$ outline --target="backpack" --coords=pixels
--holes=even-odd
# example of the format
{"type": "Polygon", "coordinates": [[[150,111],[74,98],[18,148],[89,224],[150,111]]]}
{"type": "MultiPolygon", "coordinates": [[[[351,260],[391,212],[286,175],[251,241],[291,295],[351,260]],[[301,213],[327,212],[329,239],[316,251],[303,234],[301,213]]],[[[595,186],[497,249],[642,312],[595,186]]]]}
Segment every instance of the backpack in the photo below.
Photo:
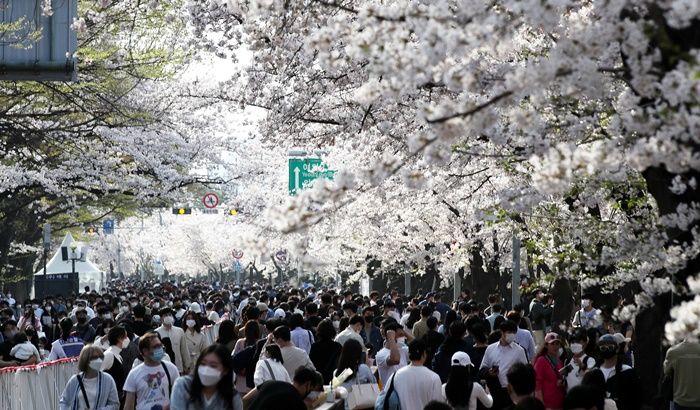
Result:
{"type": "Polygon", "coordinates": [[[390,378],[389,383],[387,388],[382,390],[379,394],[376,401],[375,406],[375,410],[401,410],[401,406],[399,398],[397,393],[394,387],[394,374],[390,378]]]}

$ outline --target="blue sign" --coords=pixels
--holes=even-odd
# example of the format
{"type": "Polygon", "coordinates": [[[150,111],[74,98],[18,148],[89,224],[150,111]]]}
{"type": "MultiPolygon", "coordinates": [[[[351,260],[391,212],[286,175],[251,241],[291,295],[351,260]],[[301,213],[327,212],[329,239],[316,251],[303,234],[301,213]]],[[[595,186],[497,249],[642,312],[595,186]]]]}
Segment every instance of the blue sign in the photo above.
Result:
{"type": "Polygon", "coordinates": [[[107,219],[103,221],[103,233],[106,234],[113,234],[114,232],[114,220],[112,219],[107,219]]]}
{"type": "Polygon", "coordinates": [[[0,80],[57,81],[77,81],[77,66],[74,55],[77,50],[77,35],[75,30],[71,29],[71,25],[77,16],[78,0],[51,1],[51,11],[43,9],[44,0],[7,0],[2,2],[0,17],[4,26],[3,39],[0,43],[0,80]]]}

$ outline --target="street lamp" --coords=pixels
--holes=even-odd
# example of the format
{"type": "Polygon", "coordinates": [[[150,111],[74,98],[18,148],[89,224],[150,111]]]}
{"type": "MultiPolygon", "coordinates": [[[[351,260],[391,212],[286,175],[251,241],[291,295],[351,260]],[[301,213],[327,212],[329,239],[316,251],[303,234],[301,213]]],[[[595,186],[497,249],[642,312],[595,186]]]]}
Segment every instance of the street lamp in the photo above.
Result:
{"type": "Polygon", "coordinates": [[[70,251],[69,258],[72,263],[72,277],[75,282],[74,285],[74,289],[78,290],[79,282],[76,275],[75,264],[77,260],[81,260],[82,254],[82,248],[78,247],[78,245],[74,242],[70,244],[70,251]]]}

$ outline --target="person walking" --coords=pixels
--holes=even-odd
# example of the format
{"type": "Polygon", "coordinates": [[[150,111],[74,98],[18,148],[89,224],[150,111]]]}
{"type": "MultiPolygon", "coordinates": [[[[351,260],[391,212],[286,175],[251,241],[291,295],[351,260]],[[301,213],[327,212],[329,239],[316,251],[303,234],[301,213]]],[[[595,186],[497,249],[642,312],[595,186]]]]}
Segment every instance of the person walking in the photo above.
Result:
{"type": "Polygon", "coordinates": [[[133,368],[127,376],[123,390],[126,394],[124,410],[150,410],[154,408],[165,408],[169,407],[173,384],[179,375],[177,367],[173,364],[163,360],[165,353],[162,343],[157,333],[149,332],[140,337],[138,347],[144,362],[133,368]]]}
{"type": "Polygon", "coordinates": [[[254,385],[258,386],[269,380],[285,381],[291,383],[291,378],[288,372],[284,366],[284,360],[279,346],[273,344],[265,345],[265,350],[260,359],[256,364],[254,375],[254,385]]]}
{"type": "Polygon", "coordinates": [[[50,353],[47,360],[51,361],[68,357],[78,357],[84,345],[84,343],[82,339],[76,336],[71,336],[71,331],[73,327],[73,321],[69,318],[64,318],[59,323],[60,333],[61,331],[60,337],[52,343],[50,353]]]}
{"type": "Polygon", "coordinates": [[[550,332],[545,337],[545,345],[541,348],[536,357],[534,362],[534,366],[536,374],[536,382],[535,397],[542,401],[546,409],[557,410],[562,409],[565,396],[564,380],[561,374],[564,365],[560,359],[563,353],[561,342],[557,333],[550,332]]]}
{"type": "Polygon", "coordinates": [[[116,326],[109,330],[107,337],[109,344],[109,348],[105,351],[103,361],[100,370],[110,375],[114,380],[121,405],[123,406],[125,399],[123,389],[128,371],[124,366],[121,354],[122,350],[129,346],[130,341],[128,337],[127,332],[123,327],[116,326]]]}
{"type": "Polygon", "coordinates": [[[401,404],[402,410],[423,410],[425,405],[434,400],[439,401],[443,401],[442,386],[439,376],[424,365],[427,358],[427,346],[421,339],[411,341],[408,345],[410,364],[398,370],[387,384],[392,383],[401,404]]]}
{"type": "Polygon", "coordinates": [[[184,316],[182,323],[187,349],[190,354],[191,362],[195,361],[203,351],[207,348],[209,344],[205,336],[201,331],[201,322],[193,312],[187,312],[184,316]]]}
{"type": "Polygon", "coordinates": [[[459,351],[453,354],[452,359],[452,364],[448,378],[446,383],[442,385],[442,391],[445,401],[455,410],[477,410],[477,399],[486,408],[491,408],[493,404],[493,397],[488,393],[488,388],[484,389],[481,385],[472,381],[473,377],[472,375],[473,369],[470,357],[467,353],[459,351]]]}
{"type": "Polygon", "coordinates": [[[233,371],[231,367],[230,356],[226,346],[215,344],[206,348],[196,359],[192,375],[186,375],[179,378],[175,381],[170,402],[170,410],[242,410],[243,408],[241,396],[233,389],[233,371]]]}
{"type": "Polygon", "coordinates": [[[174,356],[172,360],[180,373],[184,374],[188,373],[191,363],[191,359],[185,338],[184,331],[180,328],[174,326],[174,316],[171,308],[165,308],[160,311],[162,325],[155,330],[160,336],[161,340],[168,338],[170,342],[174,356]]]}
{"type": "Polygon", "coordinates": [[[486,377],[498,382],[491,385],[495,387],[490,389],[494,399],[494,406],[497,410],[503,408],[510,404],[510,400],[508,396],[507,389],[508,382],[507,378],[508,370],[517,363],[528,364],[524,349],[515,342],[515,339],[518,327],[514,322],[506,320],[500,325],[501,335],[499,340],[489,345],[486,350],[480,368],[480,373],[486,377]]]}
{"type": "Polygon", "coordinates": [[[329,384],[333,377],[333,370],[335,369],[342,346],[334,340],[336,334],[335,329],[332,323],[329,319],[324,319],[317,325],[317,341],[311,347],[309,356],[315,368],[319,370],[323,377],[325,384],[329,384]]]}
{"type": "Polygon", "coordinates": [[[671,347],[667,352],[664,362],[664,372],[667,376],[672,377],[673,383],[673,410],[695,410],[700,409],[700,388],[697,387],[700,380],[700,343],[687,340],[671,347]]]}
{"type": "Polygon", "coordinates": [[[110,375],[101,371],[104,356],[101,348],[94,345],[88,345],[81,350],[78,361],[78,367],[79,373],[71,377],[65,387],[59,401],[59,410],[89,409],[112,410],[119,410],[120,404],[116,384],[110,375]]]}
{"type": "Polygon", "coordinates": [[[638,410],[641,406],[641,402],[642,396],[639,392],[640,380],[635,370],[630,366],[623,364],[619,345],[617,339],[612,335],[603,335],[598,342],[598,347],[603,363],[600,364],[599,368],[602,372],[606,381],[606,388],[609,395],[616,403],[619,410],[638,410]]]}

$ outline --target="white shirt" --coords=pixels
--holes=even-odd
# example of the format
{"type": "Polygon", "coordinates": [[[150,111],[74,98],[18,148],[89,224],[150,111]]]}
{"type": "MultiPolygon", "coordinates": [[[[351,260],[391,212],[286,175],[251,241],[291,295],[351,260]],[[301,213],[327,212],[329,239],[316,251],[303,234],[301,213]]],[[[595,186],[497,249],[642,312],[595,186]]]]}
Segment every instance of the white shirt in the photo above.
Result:
{"type": "Polygon", "coordinates": [[[90,403],[89,404],[93,407],[89,407],[85,402],[83,394],[79,390],[78,397],[78,409],[94,408],[97,398],[97,385],[98,377],[86,378],[83,374],[82,379],[83,385],[85,389],[85,392],[90,403]]]}
{"type": "Polygon", "coordinates": [[[291,331],[291,340],[295,346],[303,350],[308,354],[310,353],[311,346],[314,342],[314,338],[311,332],[301,327],[298,327],[291,331]]]}
{"type": "MultiPolygon", "coordinates": [[[[468,406],[469,410],[477,410],[477,399],[482,403],[484,407],[489,408],[493,405],[493,399],[491,395],[486,393],[482,386],[478,383],[473,383],[472,391],[469,399],[468,406]]],[[[443,397],[445,402],[447,402],[447,397],[445,393],[445,388],[446,384],[442,384],[442,391],[443,397]]]]}
{"type": "Polygon", "coordinates": [[[360,334],[354,331],[351,326],[349,326],[338,334],[334,340],[342,346],[343,346],[346,341],[350,339],[355,339],[363,346],[363,350],[367,351],[364,345],[364,341],[360,335],[360,334]]]}
{"type": "MultiPolygon", "coordinates": [[[[286,346],[280,348],[284,363],[284,367],[292,378],[297,369],[302,366],[315,370],[315,368],[308,355],[305,351],[294,346],[286,346]]],[[[266,359],[261,353],[259,361],[266,359]]]]}
{"type": "Polygon", "coordinates": [[[497,365],[499,369],[498,376],[499,381],[502,387],[507,387],[507,372],[514,364],[519,363],[527,364],[527,360],[525,352],[523,348],[514,342],[508,345],[502,346],[500,340],[488,346],[486,350],[480,367],[481,369],[490,368],[497,365]]]}
{"type": "Polygon", "coordinates": [[[406,366],[409,362],[408,350],[407,346],[399,346],[400,356],[399,364],[388,366],[387,361],[390,356],[390,350],[386,346],[377,352],[375,359],[380,379],[383,386],[387,386],[389,378],[398,370],[406,366]]]}
{"type": "MultiPolygon", "coordinates": [[[[585,372],[581,371],[577,363],[572,358],[568,364],[571,365],[572,369],[566,376],[567,386],[567,391],[571,390],[574,387],[581,384],[584,373],[585,372]]],[[[595,359],[592,357],[584,355],[580,356],[582,361],[585,356],[586,360],[587,369],[592,369],[595,367],[596,363],[595,359]]]]}
{"type": "Polygon", "coordinates": [[[282,364],[273,359],[265,359],[266,358],[257,362],[254,374],[254,382],[255,386],[258,386],[264,382],[271,380],[284,381],[289,383],[293,383],[288,372],[282,364]],[[272,373],[270,373],[270,369],[272,369],[272,373]],[[270,368],[266,365],[269,364],[270,368]]]}
{"type": "MultiPolygon", "coordinates": [[[[603,374],[606,382],[607,382],[609,378],[613,377],[615,374],[615,368],[616,367],[606,368],[602,366],[599,368],[603,374]]],[[[621,368],[621,372],[631,369],[631,367],[623,364],[621,368]]]]}
{"type": "Polygon", "coordinates": [[[423,410],[426,404],[434,400],[443,402],[441,381],[439,376],[429,369],[423,366],[419,366],[409,365],[397,371],[394,377],[393,386],[398,395],[402,410],[423,410]]]}
{"type": "Polygon", "coordinates": [[[102,371],[108,371],[112,366],[115,358],[121,363],[123,363],[120,353],[122,349],[114,344],[108,348],[105,352],[103,362],[101,368],[102,371]]]}
{"type": "MultiPolygon", "coordinates": [[[[136,394],[136,410],[150,410],[159,406],[162,408],[170,404],[170,394],[171,386],[168,382],[168,378],[161,364],[152,367],[144,364],[140,364],[129,372],[122,390],[136,394]]],[[[164,361],[160,362],[165,365],[170,375],[170,381],[174,384],[176,379],[179,375],[178,369],[173,364],[164,361]]]]}

